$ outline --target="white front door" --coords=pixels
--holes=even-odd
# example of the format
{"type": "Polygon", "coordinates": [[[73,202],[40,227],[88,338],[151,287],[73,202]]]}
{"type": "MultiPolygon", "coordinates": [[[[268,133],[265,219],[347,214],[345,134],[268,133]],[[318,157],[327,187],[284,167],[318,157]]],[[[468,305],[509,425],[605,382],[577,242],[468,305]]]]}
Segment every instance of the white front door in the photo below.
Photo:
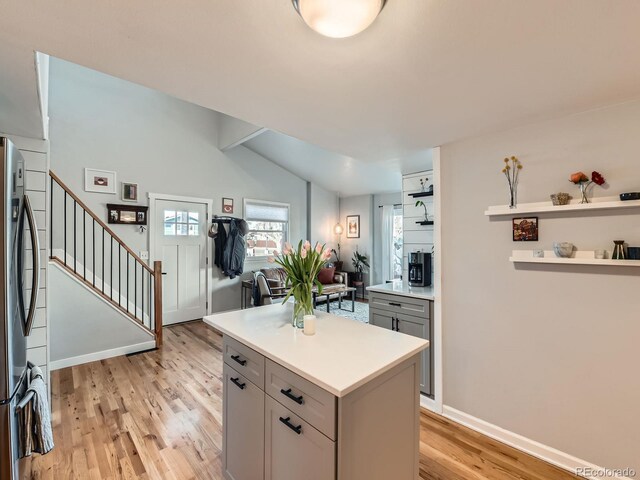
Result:
{"type": "Polygon", "coordinates": [[[155,204],[155,233],[155,257],[162,261],[163,281],[163,325],[187,321],[201,318],[206,314],[207,236],[207,208],[206,204],[156,199],[155,204]]]}

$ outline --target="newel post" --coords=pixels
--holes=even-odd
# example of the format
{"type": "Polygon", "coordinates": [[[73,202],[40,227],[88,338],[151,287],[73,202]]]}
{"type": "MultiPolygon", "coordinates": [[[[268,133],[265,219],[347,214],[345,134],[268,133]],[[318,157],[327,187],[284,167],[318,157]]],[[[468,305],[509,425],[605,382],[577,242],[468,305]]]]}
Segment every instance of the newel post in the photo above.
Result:
{"type": "Polygon", "coordinates": [[[156,339],[156,347],[161,347],[163,340],[163,332],[162,328],[163,324],[162,311],[162,261],[154,261],[154,323],[156,339]]]}

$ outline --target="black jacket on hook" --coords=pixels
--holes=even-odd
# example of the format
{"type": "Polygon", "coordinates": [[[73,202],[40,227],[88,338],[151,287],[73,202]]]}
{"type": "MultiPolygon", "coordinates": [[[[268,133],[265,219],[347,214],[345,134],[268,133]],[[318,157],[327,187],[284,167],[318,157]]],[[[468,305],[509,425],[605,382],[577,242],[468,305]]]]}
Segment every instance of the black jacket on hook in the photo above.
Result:
{"type": "Polygon", "coordinates": [[[220,268],[224,270],[223,263],[223,255],[226,243],[227,243],[227,234],[226,230],[222,221],[217,221],[217,234],[214,240],[215,245],[214,250],[214,264],[220,268]]]}
{"type": "MultiPolygon", "coordinates": [[[[229,231],[224,248],[222,260],[222,267],[224,274],[233,279],[237,276],[243,273],[243,269],[246,250],[245,236],[247,229],[245,220],[232,219],[229,224],[229,231]]],[[[218,244],[216,242],[216,254],[218,244]]]]}

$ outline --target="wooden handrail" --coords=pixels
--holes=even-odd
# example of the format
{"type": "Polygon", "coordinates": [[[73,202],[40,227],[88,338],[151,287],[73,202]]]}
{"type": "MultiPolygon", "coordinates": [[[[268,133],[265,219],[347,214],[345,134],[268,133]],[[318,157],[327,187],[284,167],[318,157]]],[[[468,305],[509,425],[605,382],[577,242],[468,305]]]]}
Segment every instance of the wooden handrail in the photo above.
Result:
{"type": "Polygon", "coordinates": [[[117,236],[89,207],[76,195],[69,188],[53,171],[49,170],[49,174],[52,179],[79,205],[106,231],[137,261],[148,271],[151,276],[155,275],[154,269],[150,267],[117,236]]]}
{"type": "Polygon", "coordinates": [[[160,347],[163,342],[162,298],[162,267],[160,261],[155,261],[154,264],[155,277],[156,281],[154,281],[154,322],[156,341],[156,346],[160,347]]]}

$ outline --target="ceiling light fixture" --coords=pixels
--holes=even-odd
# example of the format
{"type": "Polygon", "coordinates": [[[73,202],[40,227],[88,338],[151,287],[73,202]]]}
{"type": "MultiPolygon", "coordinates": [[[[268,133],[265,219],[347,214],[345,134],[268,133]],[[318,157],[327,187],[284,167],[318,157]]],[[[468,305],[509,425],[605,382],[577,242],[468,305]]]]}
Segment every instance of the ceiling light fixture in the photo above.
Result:
{"type": "Polygon", "coordinates": [[[386,0],[292,0],[293,6],[308,26],[315,31],[325,36],[335,38],[343,38],[355,35],[363,31],[373,23],[385,5],[386,0]]]}

